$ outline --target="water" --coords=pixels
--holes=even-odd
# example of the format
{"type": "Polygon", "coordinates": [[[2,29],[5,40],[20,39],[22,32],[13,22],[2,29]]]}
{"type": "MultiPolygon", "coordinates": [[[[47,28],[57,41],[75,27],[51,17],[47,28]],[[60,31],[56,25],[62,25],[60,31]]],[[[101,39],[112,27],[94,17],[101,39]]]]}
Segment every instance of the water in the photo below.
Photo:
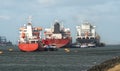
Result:
{"type": "Polygon", "coordinates": [[[37,52],[20,52],[18,48],[10,46],[6,47],[0,47],[0,51],[4,52],[1,54],[0,55],[0,71],[87,71],[87,69],[91,68],[93,66],[101,63],[102,62],[112,58],[120,55],[120,46],[111,46],[96,48],[71,48],[69,53],[65,52],[64,48],[60,49],[57,51],[53,51],[37,52]],[[9,51],[9,48],[12,48],[13,50],[14,51],[9,51]]]}

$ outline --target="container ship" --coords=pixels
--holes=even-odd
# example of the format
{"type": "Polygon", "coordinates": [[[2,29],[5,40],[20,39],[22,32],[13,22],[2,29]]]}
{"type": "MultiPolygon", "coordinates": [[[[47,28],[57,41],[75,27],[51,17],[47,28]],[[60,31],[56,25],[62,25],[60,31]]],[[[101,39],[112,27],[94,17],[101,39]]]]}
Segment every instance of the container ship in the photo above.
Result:
{"type": "MultiPolygon", "coordinates": [[[[54,45],[58,48],[67,47],[69,47],[72,42],[72,40],[71,33],[69,28],[64,28],[63,24],[61,27],[60,24],[58,21],[55,21],[54,25],[50,28],[45,28],[44,36],[45,35],[44,37],[46,37],[42,40],[47,41],[47,44],[50,45],[54,45]]],[[[43,43],[44,43],[44,42],[43,41],[43,43]]]]}
{"type": "Polygon", "coordinates": [[[100,43],[100,37],[97,33],[96,30],[96,26],[91,25],[91,23],[87,22],[85,22],[79,26],[76,26],[77,31],[77,35],[76,40],[77,44],[79,44],[81,48],[84,47],[94,47],[99,45],[100,43]]]}
{"type": "Polygon", "coordinates": [[[20,32],[19,41],[18,46],[21,51],[32,52],[30,51],[35,51],[41,49],[42,49],[42,45],[41,40],[40,33],[42,30],[42,28],[40,27],[34,27],[32,26],[31,17],[29,17],[29,19],[27,20],[29,20],[27,24],[25,24],[22,28],[21,26],[19,30],[20,32]]]}

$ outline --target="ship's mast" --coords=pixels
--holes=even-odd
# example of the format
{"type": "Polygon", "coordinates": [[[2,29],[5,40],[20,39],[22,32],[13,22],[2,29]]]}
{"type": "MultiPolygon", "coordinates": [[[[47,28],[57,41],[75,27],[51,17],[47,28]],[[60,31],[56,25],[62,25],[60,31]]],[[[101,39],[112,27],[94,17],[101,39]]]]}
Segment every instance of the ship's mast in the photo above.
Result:
{"type": "Polygon", "coordinates": [[[32,23],[32,16],[29,16],[28,19],[28,23],[32,23]]]}
{"type": "Polygon", "coordinates": [[[28,19],[27,32],[28,38],[32,38],[33,34],[32,36],[32,16],[29,16],[28,19]]]}

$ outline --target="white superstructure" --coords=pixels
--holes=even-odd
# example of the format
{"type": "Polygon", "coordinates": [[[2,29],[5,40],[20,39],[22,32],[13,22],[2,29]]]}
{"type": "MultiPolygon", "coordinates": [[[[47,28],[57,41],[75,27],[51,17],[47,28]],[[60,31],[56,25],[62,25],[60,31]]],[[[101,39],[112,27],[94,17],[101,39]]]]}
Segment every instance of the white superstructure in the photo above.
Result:
{"type": "Polygon", "coordinates": [[[86,39],[86,38],[91,39],[92,38],[96,38],[97,33],[96,35],[96,33],[95,26],[93,26],[88,22],[86,22],[80,25],[81,26],[76,26],[77,32],[77,38],[86,39]]]}
{"type": "Polygon", "coordinates": [[[76,37],[77,35],[76,40],[77,43],[80,43],[81,47],[84,45],[88,45],[86,46],[91,47],[99,45],[100,41],[100,37],[99,36],[96,32],[96,28],[95,30],[96,26],[92,26],[89,22],[85,22],[79,26],[76,26],[77,32],[77,33],[76,37]]]}
{"type": "Polygon", "coordinates": [[[34,27],[32,26],[31,17],[29,17],[29,19],[28,24],[25,25],[19,29],[20,33],[19,31],[20,34],[19,39],[19,43],[29,43],[38,42],[40,38],[39,34],[40,36],[40,31],[43,29],[40,27],[34,27]]]}

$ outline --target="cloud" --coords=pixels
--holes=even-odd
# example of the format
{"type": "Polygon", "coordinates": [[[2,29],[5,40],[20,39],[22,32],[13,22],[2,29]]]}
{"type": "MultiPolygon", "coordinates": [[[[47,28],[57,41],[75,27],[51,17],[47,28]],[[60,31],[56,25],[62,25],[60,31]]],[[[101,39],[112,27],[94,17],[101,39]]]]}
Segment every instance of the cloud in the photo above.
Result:
{"type": "Polygon", "coordinates": [[[106,13],[117,12],[119,11],[119,7],[120,1],[111,1],[107,2],[107,3],[94,6],[93,9],[94,10],[98,12],[106,13]]]}
{"type": "Polygon", "coordinates": [[[74,17],[79,20],[82,20],[86,18],[96,20],[100,20],[100,19],[105,21],[106,19],[109,20],[114,19],[115,21],[118,17],[120,10],[119,9],[120,1],[109,1],[102,4],[101,2],[101,4],[93,5],[90,6],[85,8],[80,8],[83,10],[79,11],[78,9],[78,11],[74,17]]]}
{"type": "Polygon", "coordinates": [[[0,19],[7,20],[11,19],[10,18],[10,16],[0,16],[0,19]]]}

